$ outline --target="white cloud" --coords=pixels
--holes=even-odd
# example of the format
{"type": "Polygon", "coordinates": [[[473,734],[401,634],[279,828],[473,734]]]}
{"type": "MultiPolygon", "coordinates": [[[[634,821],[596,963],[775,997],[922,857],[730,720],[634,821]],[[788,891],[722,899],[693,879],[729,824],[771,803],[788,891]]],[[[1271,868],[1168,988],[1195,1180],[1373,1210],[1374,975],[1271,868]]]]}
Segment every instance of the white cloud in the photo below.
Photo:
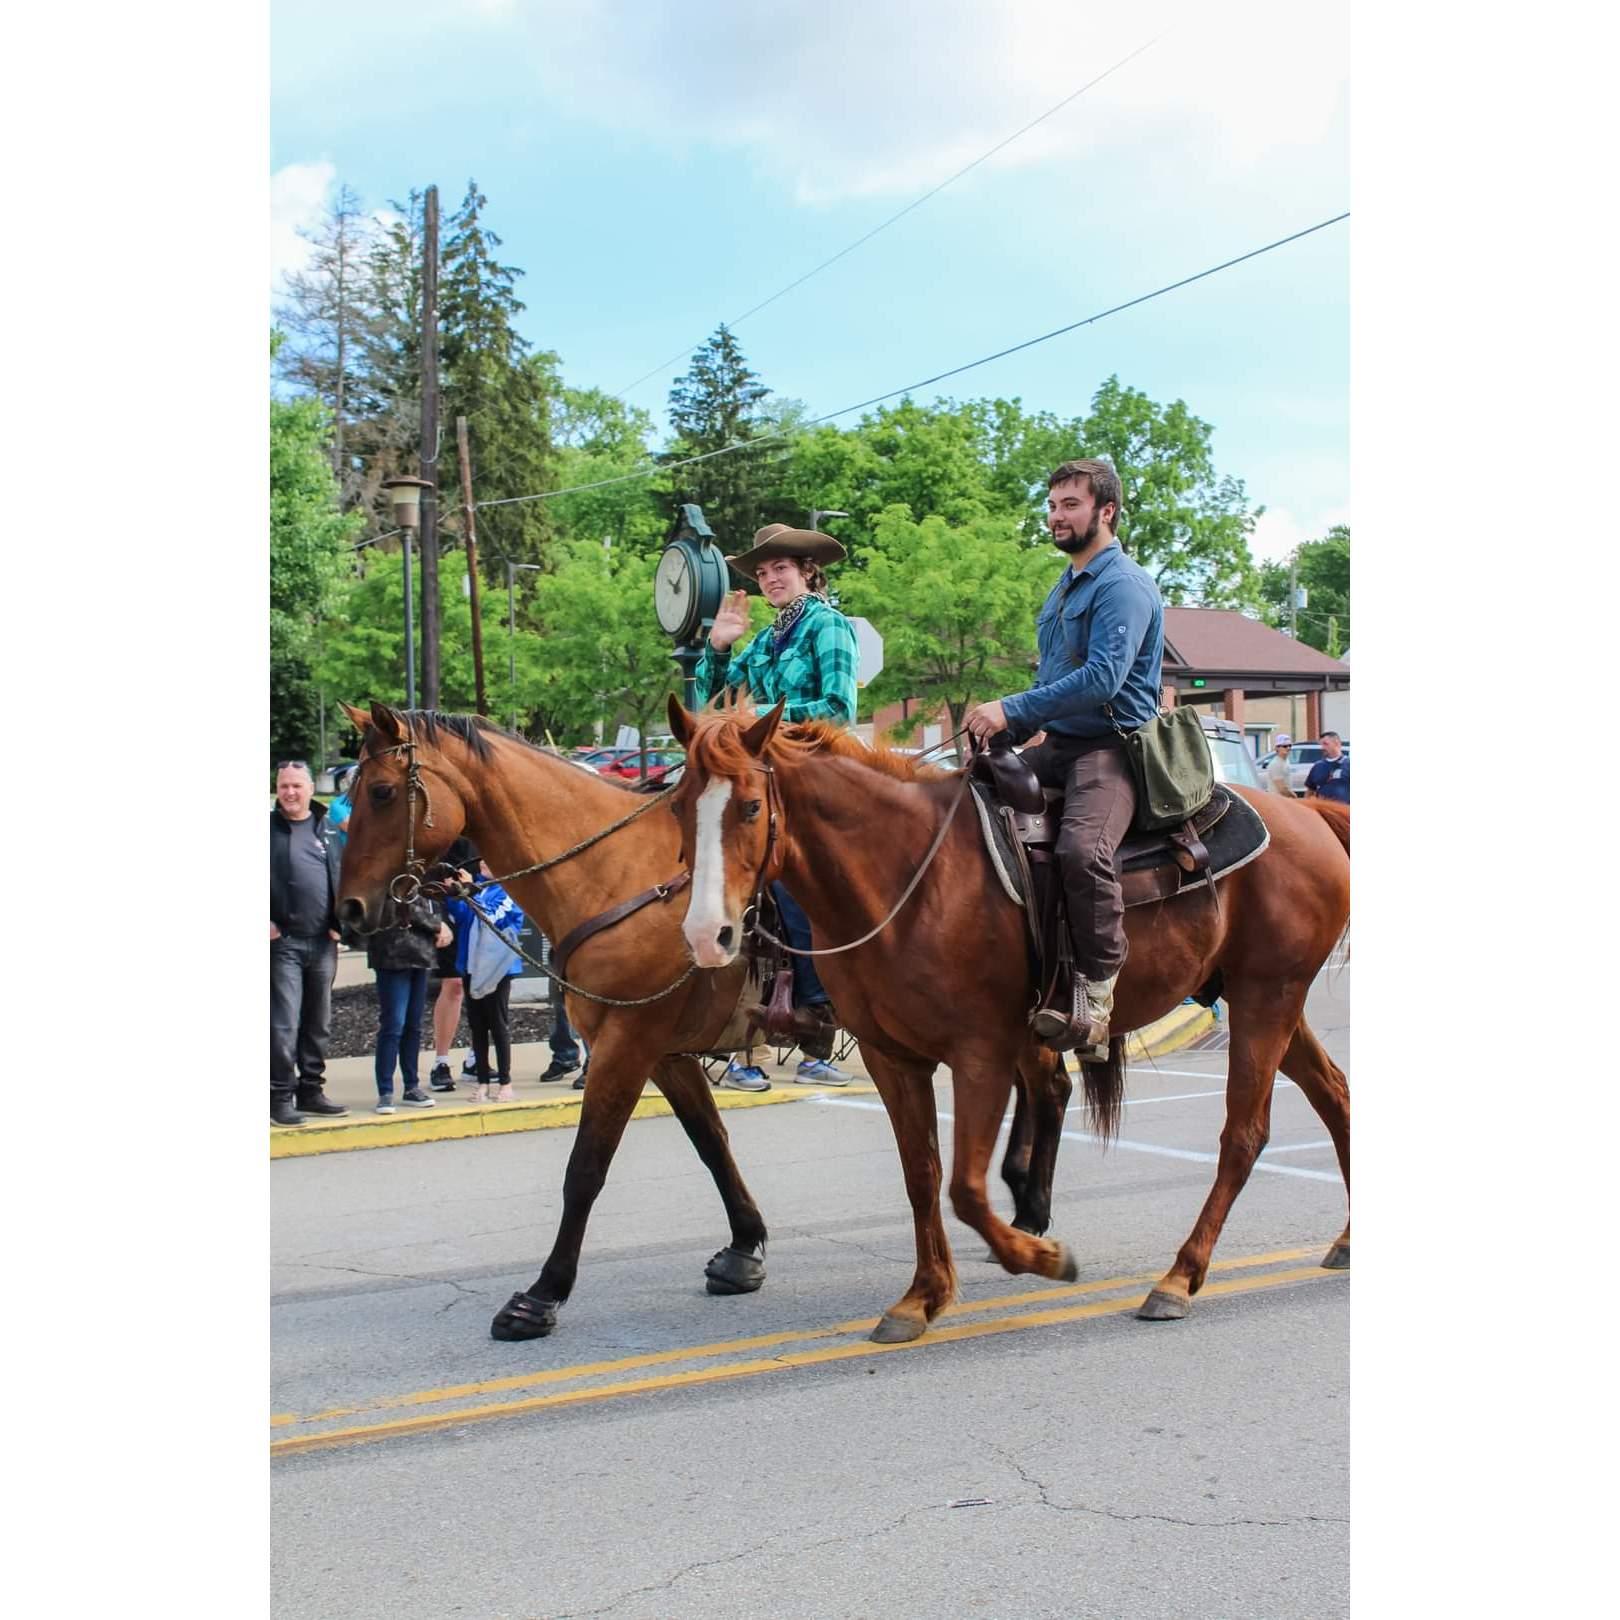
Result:
{"type": "Polygon", "coordinates": [[[1324,538],[1333,525],[1350,523],[1350,507],[1338,506],[1323,509],[1304,519],[1284,507],[1270,507],[1257,521],[1250,539],[1250,551],[1256,562],[1285,561],[1298,544],[1324,538]]]}
{"type": "Polygon", "coordinates": [[[915,192],[940,181],[1155,35],[1160,42],[992,160],[997,165],[1131,153],[1168,140],[1196,156],[1200,179],[1241,175],[1268,156],[1321,141],[1336,115],[1345,79],[1345,7],[1284,0],[1242,0],[1202,11],[1183,0],[1139,10],[1087,0],[935,0],[925,8],[910,0],[715,0],[701,7],[648,7],[643,0],[552,0],[534,26],[535,71],[551,97],[578,116],[662,139],[743,149],[805,202],[915,192]]]}
{"type": "Polygon", "coordinates": [[[330,161],[287,164],[273,172],[271,179],[271,295],[279,293],[285,276],[304,267],[309,258],[310,246],[298,232],[314,227],[319,221],[336,178],[336,168],[330,161]]]}

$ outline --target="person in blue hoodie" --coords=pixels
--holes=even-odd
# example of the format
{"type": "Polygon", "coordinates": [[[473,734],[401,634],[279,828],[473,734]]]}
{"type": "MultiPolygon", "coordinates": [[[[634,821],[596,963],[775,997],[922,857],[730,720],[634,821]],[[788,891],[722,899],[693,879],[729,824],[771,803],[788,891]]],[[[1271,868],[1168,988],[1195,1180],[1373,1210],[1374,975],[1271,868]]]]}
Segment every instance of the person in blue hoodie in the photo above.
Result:
{"type": "MultiPolygon", "coordinates": [[[[493,991],[479,998],[472,995],[471,958],[475,932],[487,926],[467,902],[452,898],[446,905],[456,933],[456,966],[464,985],[464,1006],[470,1030],[476,1068],[470,1100],[475,1103],[516,1101],[512,1087],[509,1006],[511,979],[522,971],[522,959],[513,951],[509,968],[493,991]],[[494,1041],[497,1072],[492,1076],[489,1064],[490,1041],[494,1041]]],[[[479,907],[497,931],[523,928],[525,915],[498,882],[486,881],[475,892],[479,907]]],[[[474,864],[478,877],[488,880],[493,876],[486,862],[475,856],[474,864]]],[[[474,881],[465,868],[459,874],[464,882],[474,881]]]]}

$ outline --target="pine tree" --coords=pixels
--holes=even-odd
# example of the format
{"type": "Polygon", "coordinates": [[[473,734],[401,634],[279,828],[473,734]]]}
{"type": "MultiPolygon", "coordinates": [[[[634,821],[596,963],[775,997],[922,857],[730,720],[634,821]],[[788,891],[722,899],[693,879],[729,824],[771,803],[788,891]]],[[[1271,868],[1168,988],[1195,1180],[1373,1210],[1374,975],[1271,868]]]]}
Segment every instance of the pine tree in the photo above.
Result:
{"type": "MultiPolygon", "coordinates": [[[[672,386],[669,397],[669,419],[676,439],[664,459],[673,462],[714,453],[736,443],[768,438],[774,428],[764,404],[770,392],[749,367],[736,338],[722,322],[706,344],[694,353],[688,372],[672,386]]],[[[736,451],[670,470],[674,505],[693,501],[701,505],[709,525],[727,552],[746,549],[753,533],[767,522],[794,517],[803,522],[803,513],[783,513],[772,489],[783,465],[784,447],[780,440],[760,448],[736,451]]]]}

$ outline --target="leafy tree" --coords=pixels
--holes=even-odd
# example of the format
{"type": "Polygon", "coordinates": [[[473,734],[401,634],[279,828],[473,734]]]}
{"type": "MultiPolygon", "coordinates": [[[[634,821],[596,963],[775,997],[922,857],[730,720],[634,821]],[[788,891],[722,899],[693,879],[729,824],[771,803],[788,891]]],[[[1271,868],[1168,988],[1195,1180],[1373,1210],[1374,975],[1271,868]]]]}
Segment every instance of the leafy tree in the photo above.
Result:
{"type": "Polygon", "coordinates": [[[722,323],[704,346],[694,353],[688,372],[671,387],[668,416],[674,436],[664,458],[671,463],[702,455],[713,459],[669,470],[672,504],[699,503],[712,530],[727,553],[746,548],[753,533],[768,522],[781,520],[778,490],[786,458],[785,447],[777,441],[723,455],[712,454],[740,442],[769,439],[778,427],[765,403],[770,393],[750,368],[732,332],[722,323]]]}
{"type": "MultiPolygon", "coordinates": [[[[400,706],[405,700],[403,599],[405,571],[397,548],[391,554],[368,550],[363,573],[352,577],[324,628],[317,671],[326,691],[359,705],[374,698],[400,706]]],[[[502,587],[482,590],[480,599],[487,695],[492,717],[506,722],[515,708],[522,722],[543,705],[545,698],[545,647],[521,619],[515,637],[509,632],[504,573],[502,587]]],[[[473,712],[476,706],[476,680],[472,649],[470,597],[465,593],[466,559],[449,552],[440,556],[438,573],[441,605],[441,707],[451,712],[473,712]]],[[[413,555],[413,593],[419,612],[421,559],[413,555]]]]}
{"type": "Polygon", "coordinates": [[[634,726],[643,738],[660,729],[667,694],[676,688],[678,674],[668,639],[657,626],[652,604],[653,555],[580,541],[569,543],[555,569],[537,580],[536,603],[542,627],[545,699],[559,743],[585,740],[601,718],[607,735],[621,722],[634,726]]]}
{"type": "Polygon", "coordinates": [[[959,731],[968,706],[1026,687],[1035,647],[1034,619],[1055,572],[1046,553],[1025,543],[1007,516],[977,510],[954,524],[936,513],[916,520],[905,505],[888,507],[873,524],[863,570],[843,574],[838,583],[845,610],[869,618],[884,638],[884,671],[862,694],[864,709],[911,696],[929,709],[942,702],[949,708],[952,732],[959,731]]]}
{"type": "Polygon", "coordinates": [[[649,414],[597,389],[563,389],[552,419],[558,450],[557,487],[603,484],[547,503],[556,534],[567,540],[609,541],[615,549],[659,550],[667,529],[667,488],[658,487],[661,481],[644,477],[614,482],[646,468],[653,458],[650,442],[654,427],[649,414]]]}
{"type": "MultiPolygon", "coordinates": [[[[1323,539],[1304,543],[1297,549],[1297,583],[1307,591],[1307,606],[1297,611],[1298,639],[1336,658],[1350,645],[1350,530],[1348,525],[1334,525],[1323,539]]],[[[1291,622],[1289,599],[1291,569],[1287,560],[1262,565],[1258,585],[1267,623],[1285,631],[1291,622]]]]}
{"type": "MultiPolygon", "coordinates": [[[[310,757],[319,741],[319,690],[311,664],[317,649],[317,626],[334,603],[350,540],[361,524],[340,512],[337,485],[329,457],[330,419],[319,399],[310,397],[270,402],[270,680],[272,757],[310,757]]],[[[278,335],[272,337],[272,358],[281,345],[278,335]]]]}
{"type": "Polygon", "coordinates": [[[1249,511],[1243,481],[1215,472],[1210,442],[1212,427],[1192,414],[1181,400],[1164,407],[1110,376],[1096,391],[1074,455],[1107,458],[1120,474],[1124,511],[1118,531],[1123,549],[1154,576],[1168,603],[1240,608],[1257,604],[1257,584],[1247,542],[1262,507],[1249,511]]]}

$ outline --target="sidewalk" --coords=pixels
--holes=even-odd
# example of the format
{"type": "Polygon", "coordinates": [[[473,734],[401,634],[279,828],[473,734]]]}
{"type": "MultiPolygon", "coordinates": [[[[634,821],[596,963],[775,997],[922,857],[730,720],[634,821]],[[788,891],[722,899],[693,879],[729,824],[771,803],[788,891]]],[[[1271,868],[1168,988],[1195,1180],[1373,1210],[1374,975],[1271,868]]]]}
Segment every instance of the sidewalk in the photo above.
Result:
{"type": "MultiPolygon", "coordinates": [[[[459,1083],[456,1093],[427,1093],[435,1098],[434,1108],[411,1108],[400,1103],[396,1088],[396,1114],[384,1116],[373,1113],[376,1100],[373,1059],[370,1055],[329,1061],[326,1074],[325,1095],[351,1110],[347,1116],[328,1119],[310,1116],[301,1127],[270,1127],[271,1159],[573,1126],[578,1120],[584,1093],[571,1089],[575,1076],[541,1085],[539,1077],[551,1061],[548,1042],[514,1045],[512,1069],[516,1102],[473,1105],[470,1087],[459,1083]]],[[[787,1103],[818,1095],[872,1094],[876,1090],[856,1048],[838,1066],[855,1078],[843,1089],[799,1084],[791,1080],[797,1058],[778,1066],[769,1048],[756,1050],[756,1060],[773,1083],[769,1092],[754,1093],[714,1089],[714,1101],[721,1110],[787,1103]]],[[[1214,1023],[1211,1010],[1185,1005],[1131,1037],[1130,1060],[1163,1056],[1193,1041],[1214,1023]]],[[[631,1118],[668,1117],[673,1110],[649,1081],[631,1118]]],[[[425,1053],[419,1069],[425,1090],[433,1057],[425,1053]]],[[[458,1048],[452,1064],[459,1069],[463,1049],[458,1048]]]]}

